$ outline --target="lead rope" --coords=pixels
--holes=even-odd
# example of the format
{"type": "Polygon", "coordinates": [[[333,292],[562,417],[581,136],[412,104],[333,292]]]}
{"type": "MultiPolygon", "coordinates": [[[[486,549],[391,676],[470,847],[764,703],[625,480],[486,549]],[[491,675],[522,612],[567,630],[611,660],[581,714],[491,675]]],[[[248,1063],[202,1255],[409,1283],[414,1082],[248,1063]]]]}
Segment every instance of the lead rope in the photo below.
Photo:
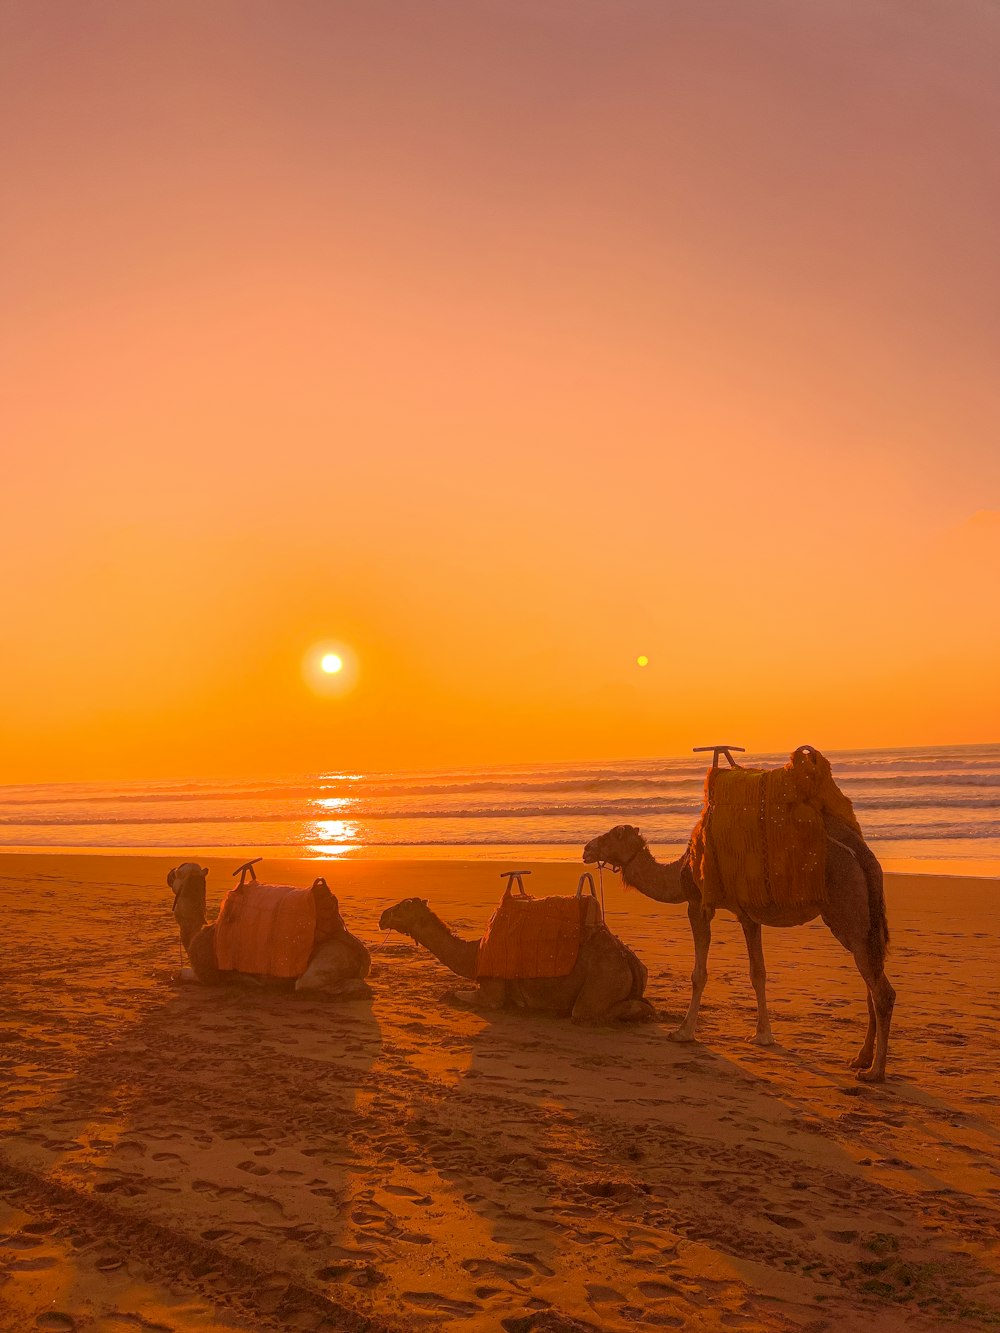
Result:
{"type": "MultiPolygon", "coordinates": [[[[178,933],[177,937],[179,958],[179,966],[183,971],[184,961],[184,955],[183,946],[178,929],[178,933]]],[[[176,928],[178,925],[174,912],[179,895],[179,890],[174,893],[171,913],[176,928]]]]}

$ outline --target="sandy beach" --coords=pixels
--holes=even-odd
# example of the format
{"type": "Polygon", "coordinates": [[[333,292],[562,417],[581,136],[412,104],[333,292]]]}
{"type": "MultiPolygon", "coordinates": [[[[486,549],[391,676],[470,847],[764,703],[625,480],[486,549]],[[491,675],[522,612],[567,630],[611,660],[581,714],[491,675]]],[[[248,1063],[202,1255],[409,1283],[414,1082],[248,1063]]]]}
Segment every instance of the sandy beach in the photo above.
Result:
{"type": "MultiPolygon", "coordinates": [[[[350,927],[373,948],[373,1002],[338,1004],[278,994],[180,987],[178,944],[161,857],[7,856],[0,859],[0,1032],[0,1326],[5,1330],[397,1329],[448,1324],[465,1329],[882,1330],[993,1326],[1000,1322],[1000,882],[897,874],[886,881],[893,940],[888,971],[898,993],[887,1084],[861,1088],[846,1068],[864,1033],[864,997],[852,963],[821,926],[764,933],[776,1048],[751,1046],[754,1008],[742,939],[734,920],[718,918],[699,1044],[680,1046],[667,1039],[686,1007],[692,948],[683,911],[650,904],[606,874],[608,922],[646,962],[660,1025],[628,1030],[591,1029],[519,1014],[478,1016],[441,1000],[452,979],[433,958],[397,935],[382,945],[376,922],[383,907],[417,893],[464,933],[477,934],[498,900],[500,863],[358,861],[322,864],[350,927]]],[[[532,891],[572,892],[580,867],[553,863],[533,866],[532,891]]],[[[307,884],[316,863],[268,863],[268,879],[307,884]]],[[[210,862],[210,903],[230,885],[231,862],[210,862]]]]}

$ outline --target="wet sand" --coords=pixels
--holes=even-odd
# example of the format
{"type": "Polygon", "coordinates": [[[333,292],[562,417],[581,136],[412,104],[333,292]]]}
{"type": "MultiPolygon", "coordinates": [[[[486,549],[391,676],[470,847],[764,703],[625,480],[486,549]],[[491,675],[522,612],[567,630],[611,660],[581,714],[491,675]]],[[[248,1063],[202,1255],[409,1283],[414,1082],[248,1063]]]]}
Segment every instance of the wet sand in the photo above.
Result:
{"type": "MultiPolygon", "coordinates": [[[[650,904],[606,875],[608,922],[645,960],[661,1024],[632,1030],[580,1029],[565,1021],[514,1014],[478,1016],[441,1000],[453,979],[431,956],[396,935],[374,952],[372,1003],[337,1004],[275,994],[178,986],[178,947],[162,857],[0,857],[0,1328],[11,1330],[413,1329],[449,1323],[460,1329],[890,1330],[996,1326],[1000,1312],[1000,881],[889,876],[890,975],[898,992],[888,1083],[862,1088],[846,1069],[866,1026],[862,986],[849,959],[820,925],[764,933],[776,1048],[749,1045],[755,1012],[741,935],[731,918],[718,917],[699,1044],[680,1046],[667,1039],[686,1007],[692,951],[684,910],[650,904]]],[[[374,947],[381,908],[417,893],[466,934],[478,934],[500,892],[499,863],[322,862],[350,927],[374,947]]],[[[580,867],[536,865],[532,891],[572,892],[580,867]]],[[[268,879],[307,884],[316,863],[268,863],[268,879]]],[[[210,901],[230,885],[230,863],[211,863],[210,901]]]]}

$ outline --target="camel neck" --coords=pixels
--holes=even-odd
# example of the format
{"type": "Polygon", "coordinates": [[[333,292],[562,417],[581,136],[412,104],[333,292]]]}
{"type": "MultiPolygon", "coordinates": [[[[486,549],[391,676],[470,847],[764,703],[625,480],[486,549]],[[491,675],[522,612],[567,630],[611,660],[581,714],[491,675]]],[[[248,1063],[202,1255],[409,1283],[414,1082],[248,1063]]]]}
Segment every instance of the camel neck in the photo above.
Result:
{"type": "Polygon", "coordinates": [[[191,942],[204,926],[206,922],[206,914],[203,906],[196,904],[185,903],[182,898],[176,905],[173,912],[179,928],[182,946],[187,952],[191,942]]]}
{"type": "Polygon", "coordinates": [[[659,864],[644,845],[622,870],[623,879],[626,886],[634,888],[647,897],[656,901],[671,903],[679,903],[687,899],[682,881],[681,872],[686,861],[686,853],[676,861],[665,865],[659,864]]]}
{"type": "Polygon", "coordinates": [[[467,941],[458,936],[435,914],[427,908],[426,915],[413,927],[412,935],[415,940],[426,948],[448,968],[463,977],[475,980],[479,941],[467,941]]]}

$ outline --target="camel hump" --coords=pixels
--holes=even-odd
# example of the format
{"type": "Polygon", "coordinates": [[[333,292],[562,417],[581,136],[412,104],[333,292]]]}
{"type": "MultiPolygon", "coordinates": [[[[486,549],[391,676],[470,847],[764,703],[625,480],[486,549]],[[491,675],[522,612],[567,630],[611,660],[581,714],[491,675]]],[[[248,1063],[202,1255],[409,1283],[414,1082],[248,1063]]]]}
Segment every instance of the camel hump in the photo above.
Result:
{"type": "Polygon", "coordinates": [[[324,877],[316,877],[309,891],[314,899],[316,914],[316,945],[347,933],[346,925],[340,912],[338,898],[332,893],[324,877]]]}
{"type": "Polygon", "coordinates": [[[826,818],[833,816],[854,831],[851,839],[864,842],[851,803],[835,783],[829,761],[813,746],[800,746],[783,767],[771,769],[739,768],[708,772],[703,813],[691,839],[691,867],[705,906],[752,910],[774,907],[822,907],[826,902],[826,818]]]}

